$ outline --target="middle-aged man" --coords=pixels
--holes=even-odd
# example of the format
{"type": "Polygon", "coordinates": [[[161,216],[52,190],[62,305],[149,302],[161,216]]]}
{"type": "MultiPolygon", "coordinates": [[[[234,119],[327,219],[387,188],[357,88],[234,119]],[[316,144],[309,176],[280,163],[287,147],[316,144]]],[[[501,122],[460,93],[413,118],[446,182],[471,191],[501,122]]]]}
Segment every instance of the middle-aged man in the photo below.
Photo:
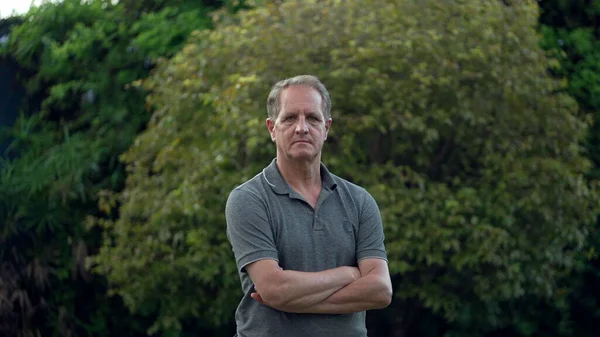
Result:
{"type": "Polygon", "coordinates": [[[243,295],[235,315],[238,337],[262,336],[300,336],[304,337],[335,336],[351,337],[367,335],[365,319],[366,310],[386,307],[391,302],[392,290],[387,261],[381,217],[376,201],[365,189],[330,173],[321,161],[321,150],[332,123],[330,96],[324,85],[315,76],[303,75],[283,80],[275,84],[267,99],[268,116],[266,124],[277,151],[276,158],[261,172],[231,192],[226,205],[227,234],[232,246],[242,284],[243,295]]]}

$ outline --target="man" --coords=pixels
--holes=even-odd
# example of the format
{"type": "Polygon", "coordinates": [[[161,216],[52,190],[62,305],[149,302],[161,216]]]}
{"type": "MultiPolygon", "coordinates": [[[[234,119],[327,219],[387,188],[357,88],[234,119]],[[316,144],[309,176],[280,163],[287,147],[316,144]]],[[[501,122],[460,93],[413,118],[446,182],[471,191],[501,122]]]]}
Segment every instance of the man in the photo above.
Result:
{"type": "Polygon", "coordinates": [[[260,173],[231,192],[226,205],[227,235],[232,245],[244,293],[235,315],[238,337],[269,336],[309,337],[328,336],[367,336],[365,322],[366,310],[386,307],[391,302],[392,288],[387,263],[381,218],[376,202],[366,190],[330,173],[321,162],[321,150],[332,123],[330,97],[324,85],[314,76],[302,75],[275,83],[267,101],[268,116],[266,124],[277,151],[276,158],[260,173]]]}

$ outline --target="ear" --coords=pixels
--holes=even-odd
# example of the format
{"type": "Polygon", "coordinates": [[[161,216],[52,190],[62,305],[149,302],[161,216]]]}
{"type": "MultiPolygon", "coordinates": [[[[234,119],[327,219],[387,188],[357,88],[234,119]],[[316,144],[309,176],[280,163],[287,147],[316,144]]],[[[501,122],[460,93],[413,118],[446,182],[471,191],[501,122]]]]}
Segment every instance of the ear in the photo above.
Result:
{"type": "Polygon", "coordinates": [[[267,118],[266,121],[266,125],[268,129],[271,136],[272,141],[275,142],[275,136],[274,131],[275,125],[274,121],[273,121],[269,118],[267,118]]]}
{"type": "Polygon", "coordinates": [[[332,118],[330,118],[326,120],[325,127],[325,139],[327,139],[328,132],[331,126],[332,122],[332,118]]]}

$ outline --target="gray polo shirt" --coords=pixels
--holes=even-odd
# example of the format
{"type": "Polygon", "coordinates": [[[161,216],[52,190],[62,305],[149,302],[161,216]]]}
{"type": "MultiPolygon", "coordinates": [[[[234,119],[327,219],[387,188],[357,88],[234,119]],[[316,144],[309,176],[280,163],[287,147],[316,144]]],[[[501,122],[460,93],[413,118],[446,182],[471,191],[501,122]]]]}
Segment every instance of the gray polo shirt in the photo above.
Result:
{"type": "Polygon", "coordinates": [[[381,217],[378,207],[373,197],[365,189],[332,174],[321,163],[322,190],[314,210],[299,193],[295,192],[282,177],[274,160],[263,171],[231,192],[226,205],[227,236],[232,245],[244,293],[235,315],[238,337],[271,336],[305,337],[334,336],[361,337],[367,335],[364,312],[349,314],[300,314],[283,312],[261,304],[252,299],[250,295],[254,290],[253,284],[244,267],[250,263],[263,259],[275,259],[284,270],[316,272],[343,266],[357,266],[358,261],[367,258],[379,258],[387,261],[381,217]]]}

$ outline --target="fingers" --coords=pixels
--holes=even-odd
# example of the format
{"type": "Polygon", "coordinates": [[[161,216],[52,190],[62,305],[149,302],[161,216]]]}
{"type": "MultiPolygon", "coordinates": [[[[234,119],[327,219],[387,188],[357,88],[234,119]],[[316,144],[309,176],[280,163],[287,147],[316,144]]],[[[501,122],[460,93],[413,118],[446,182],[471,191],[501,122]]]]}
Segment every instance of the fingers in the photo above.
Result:
{"type": "Polygon", "coordinates": [[[252,293],[251,294],[251,298],[262,304],[265,304],[264,300],[262,298],[258,293],[254,292],[252,293]]]}

